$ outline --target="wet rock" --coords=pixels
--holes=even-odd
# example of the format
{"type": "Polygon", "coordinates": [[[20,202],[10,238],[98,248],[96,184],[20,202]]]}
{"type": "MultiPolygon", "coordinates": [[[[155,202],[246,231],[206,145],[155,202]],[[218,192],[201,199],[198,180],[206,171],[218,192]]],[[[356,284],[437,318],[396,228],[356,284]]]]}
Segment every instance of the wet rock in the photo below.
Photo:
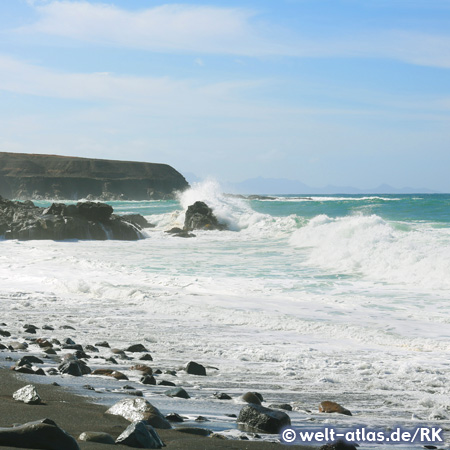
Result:
{"type": "Polygon", "coordinates": [[[14,400],[23,402],[27,404],[41,404],[42,402],[41,398],[37,392],[35,386],[31,385],[28,385],[14,392],[13,397],[14,400]]]}
{"type": "Polygon", "coordinates": [[[64,325],[60,326],[60,329],[67,329],[74,330],[76,329],[72,326],[68,325],[64,325]]]}
{"type": "Polygon", "coordinates": [[[85,349],[88,351],[98,353],[99,351],[99,349],[94,346],[93,346],[89,344],[85,346],[85,349]]]}
{"type": "Polygon", "coordinates": [[[140,344],[136,344],[129,346],[126,350],[126,351],[131,352],[148,352],[148,351],[144,345],[140,344]]]}
{"type": "Polygon", "coordinates": [[[37,338],[39,339],[36,339],[35,343],[39,345],[39,347],[44,348],[52,348],[53,346],[53,344],[47,340],[45,339],[37,338]]]}
{"type": "Polygon", "coordinates": [[[4,350],[8,348],[9,347],[7,347],[4,345],[0,343],[0,350],[4,350]]]}
{"type": "Polygon", "coordinates": [[[44,348],[42,351],[47,355],[55,355],[57,354],[55,350],[52,348],[44,348]]]}
{"type": "Polygon", "coordinates": [[[63,362],[57,367],[61,374],[66,374],[74,376],[79,376],[86,375],[91,373],[91,369],[87,366],[85,362],[74,358],[70,358],[63,362]]]}
{"type": "Polygon", "coordinates": [[[129,369],[134,370],[144,373],[142,374],[152,375],[153,373],[153,372],[152,368],[144,364],[137,364],[139,365],[134,365],[129,369]]]}
{"type": "Polygon", "coordinates": [[[115,445],[115,443],[114,439],[110,434],[102,432],[98,432],[86,431],[88,432],[83,432],[78,438],[78,440],[88,442],[92,442],[104,444],[115,445]]]}
{"type": "Polygon", "coordinates": [[[58,370],[52,367],[53,368],[48,368],[47,370],[47,374],[51,376],[57,375],[59,374],[58,370]]]}
{"type": "Polygon", "coordinates": [[[147,221],[142,215],[138,214],[129,214],[121,216],[122,219],[132,224],[141,228],[154,228],[155,226],[147,221]]]}
{"type": "Polygon", "coordinates": [[[16,364],[17,366],[21,366],[29,364],[29,365],[34,364],[43,364],[43,361],[40,359],[34,356],[23,356],[16,364]]]}
{"type": "Polygon", "coordinates": [[[169,421],[164,417],[161,414],[149,413],[145,415],[145,421],[152,426],[157,429],[171,429],[172,427],[169,421]]]}
{"type": "Polygon", "coordinates": [[[243,401],[244,401],[251,404],[261,405],[261,398],[263,397],[254,392],[247,392],[241,397],[243,401]]]}
{"type": "Polygon", "coordinates": [[[130,358],[129,358],[123,350],[115,348],[114,347],[111,351],[116,357],[120,359],[127,360],[132,359],[130,358]]]}
{"type": "Polygon", "coordinates": [[[199,416],[194,420],[197,422],[206,422],[210,420],[203,416],[199,416]]]}
{"type": "Polygon", "coordinates": [[[24,331],[24,332],[32,334],[36,334],[36,329],[34,328],[26,328],[24,331]]]}
{"type": "Polygon", "coordinates": [[[160,369],[156,369],[152,372],[155,374],[159,374],[157,375],[162,374],[162,371],[160,369]]]}
{"type": "Polygon", "coordinates": [[[131,422],[146,420],[146,417],[151,414],[159,415],[160,417],[164,417],[156,407],[146,400],[142,398],[137,398],[133,399],[129,398],[130,399],[124,399],[115,404],[105,412],[108,414],[122,416],[127,420],[131,422]]]}
{"type": "Polygon", "coordinates": [[[110,348],[110,347],[109,343],[105,341],[102,341],[94,344],[96,345],[94,346],[99,347],[103,347],[110,348]]]}
{"type": "Polygon", "coordinates": [[[245,429],[249,429],[255,431],[274,434],[279,433],[282,428],[291,425],[290,417],[285,412],[270,409],[256,404],[248,404],[241,409],[238,419],[238,422],[243,425],[245,429]]]}
{"type": "Polygon", "coordinates": [[[324,401],[320,403],[319,408],[319,412],[326,413],[335,413],[342,414],[350,416],[352,416],[352,413],[347,409],[343,407],[337,403],[330,401],[324,401]]]}
{"type": "Polygon", "coordinates": [[[54,331],[54,328],[48,325],[44,325],[42,328],[43,330],[54,331]]]}
{"type": "Polygon", "coordinates": [[[0,446],[11,447],[16,447],[30,449],[34,448],[52,450],[79,450],[79,447],[74,438],[57,426],[55,422],[50,419],[44,419],[37,421],[28,423],[11,428],[0,428],[0,446]]]}
{"type": "Polygon", "coordinates": [[[140,380],[141,383],[147,385],[156,385],[156,380],[153,376],[149,375],[144,375],[140,380]]]}
{"type": "Polygon", "coordinates": [[[184,226],[184,231],[191,231],[196,229],[205,230],[222,230],[226,229],[226,226],[220,223],[210,207],[203,202],[199,201],[189,206],[186,212],[184,226]]]}
{"type": "Polygon", "coordinates": [[[176,388],[170,389],[164,392],[165,395],[171,397],[176,397],[180,398],[189,399],[190,398],[189,394],[182,388],[178,387],[176,388]]]}
{"type": "Polygon", "coordinates": [[[124,432],[115,440],[116,444],[120,444],[136,448],[155,449],[162,448],[164,445],[156,431],[149,425],[142,421],[134,422],[128,426],[124,432]]]}
{"type": "Polygon", "coordinates": [[[186,366],[186,372],[190,374],[202,376],[206,376],[206,370],[204,366],[198,363],[191,361],[186,366]]]}
{"type": "Polygon", "coordinates": [[[71,338],[67,338],[63,340],[63,343],[69,345],[76,345],[75,340],[74,342],[71,338]]]}
{"type": "Polygon", "coordinates": [[[11,370],[13,370],[19,373],[30,374],[35,374],[34,370],[28,365],[24,365],[19,367],[15,366],[11,367],[11,370]]]}
{"type": "Polygon", "coordinates": [[[10,342],[8,346],[11,350],[25,350],[28,348],[28,344],[24,343],[26,342],[21,343],[23,342],[12,341],[14,342],[10,342]]]}
{"type": "Polygon", "coordinates": [[[289,404],[272,404],[268,406],[270,407],[269,408],[275,409],[279,409],[288,411],[292,411],[292,406],[289,404]]]}
{"type": "Polygon", "coordinates": [[[179,423],[184,422],[184,421],[183,417],[176,413],[169,413],[171,414],[167,414],[165,418],[169,421],[172,422],[179,423]]]}
{"type": "Polygon", "coordinates": [[[1,329],[0,330],[0,336],[6,337],[10,337],[11,335],[11,333],[5,330],[1,329]]]}
{"type": "Polygon", "coordinates": [[[113,364],[116,364],[117,366],[118,363],[116,359],[112,357],[108,357],[110,358],[105,358],[105,362],[109,362],[113,364]]]}
{"type": "Polygon", "coordinates": [[[232,397],[225,393],[222,393],[216,392],[212,395],[219,400],[231,400],[232,398],[232,397]]]}
{"type": "Polygon", "coordinates": [[[139,359],[139,360],[144,361],[153,361],[153,360],[152,356],[148,353],[145,353],[147,354],[141,356],[139,359]]]}
{"type": "Polygon", "coordinates": [[[117,380],[129,380],[127,376],[124,374],[122,372],[110,369],[97,369],[92,372],[92,375],[95,375],[106,376],[114,378],[117,380]]]}
{"type": "Polygon", "coordinates": [[[161,380],[158,384],[158,385],[165,386],[171,386],[175,387],[176,385],[175,383],[165,380],[161,380]]]}

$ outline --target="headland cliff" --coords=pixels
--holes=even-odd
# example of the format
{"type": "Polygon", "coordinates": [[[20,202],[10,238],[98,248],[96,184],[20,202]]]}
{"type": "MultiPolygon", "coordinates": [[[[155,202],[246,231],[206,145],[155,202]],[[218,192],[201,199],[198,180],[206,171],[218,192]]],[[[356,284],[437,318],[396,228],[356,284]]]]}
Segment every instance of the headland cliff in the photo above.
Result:
{"type": "Polygon", "coordinates": [[[164,164],[84,158],[52,155],[11,153],[0,152],[0,195],[6,198],[17,199],[61,199],[76,200],[84,198],[102,200],[148,200],[169,199],[173,197],[177,191],[182,191],[190,186],[182,175],[171,166],[164,164]]]}

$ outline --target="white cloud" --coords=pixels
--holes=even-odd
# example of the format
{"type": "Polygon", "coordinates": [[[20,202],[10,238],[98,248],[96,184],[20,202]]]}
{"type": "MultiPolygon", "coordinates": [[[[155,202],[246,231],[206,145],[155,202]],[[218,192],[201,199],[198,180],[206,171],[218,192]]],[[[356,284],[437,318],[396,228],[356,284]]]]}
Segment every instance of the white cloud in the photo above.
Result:
{"type": "Polygon", "coordinates": [[[31,2],[38,15],[38,19],[34,24],[17,30],[23,33],[35,33],[72,39],[101,45],[141,49],[158,52],[171,52],[215,54],[230,54],[244,56],[269,56],[273,55],[299,57],[358,57],[395,59],[411,64],[450,68],[450,36],[402,30],[371,29],[364,32],[346,29],[344,39],[337,28],[335,34],[318,38],[311,38],[301,30],[288,30],[258,22],[258,12],[241,8],[237,8],[170,4],[137,11],[128,11],[109,4],[67,0],[61,1],[31,2]]]}

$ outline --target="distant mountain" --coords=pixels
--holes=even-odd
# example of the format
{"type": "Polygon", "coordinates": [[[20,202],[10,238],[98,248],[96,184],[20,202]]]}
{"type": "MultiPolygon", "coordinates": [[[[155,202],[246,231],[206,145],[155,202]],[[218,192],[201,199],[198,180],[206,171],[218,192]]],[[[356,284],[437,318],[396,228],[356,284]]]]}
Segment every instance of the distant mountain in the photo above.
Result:
{"type": "Polygon", "coordinates": [[[257,177],[227,186],[237,193],[246,194],[339,194],[401,194],[424,193],[438,193],[436,191],[425,188],[409,188],[411,187],[397,188],[393,187],[387,184],[382,184],[375,188],[367,189],[361,189],[349,186],[336,186],[330,185],[320,188],[311,187],[297,180],[284,179],[280,178],[269,178],[257,177]]]}

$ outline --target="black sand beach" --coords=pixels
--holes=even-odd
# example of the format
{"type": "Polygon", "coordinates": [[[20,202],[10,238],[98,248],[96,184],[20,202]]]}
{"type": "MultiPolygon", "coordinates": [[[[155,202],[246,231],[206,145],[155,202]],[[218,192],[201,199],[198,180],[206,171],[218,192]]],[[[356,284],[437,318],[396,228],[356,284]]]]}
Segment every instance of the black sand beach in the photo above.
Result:
{"type": "MultiPolygon", "coordinates": [[[[82,432],[89,431],[98,431],[110,433],[115,439],[130,423],[121,417],[105,414],[107,407],[90,403],[85,398],[73,394],[61,387],[45,384],[39,384],[39,376],[31,375],[26,376],[14,373],[5,366],[0,369],[0,427],[10,427],[14,424],[21,424],[45,418],[49,418],[53,420],[63,429],[77,439],[82,432]],[[27,384],[35,385],[44,403],[40,405],[29,405],[12,399],[13,393],[27,384]]],[[[281,444],[257,441],[222,440],[212,437],[201,437],[179,432],[175,430],[158,430],[157,431],[169,450],[184,449],[188,450],[217,449],[259,449],[264,450],[288,448],[281,444]]],[[[111,445],[77,441],[81,449],[102,450],[124,448],[131,448],[123,445],[111,445]]],[[[288,446],[291,448],[301,450],[313,450],[311,446],[288,446]]],[[[8,449],[13,447],[4,447],[0,448],[8,449]]]]}

